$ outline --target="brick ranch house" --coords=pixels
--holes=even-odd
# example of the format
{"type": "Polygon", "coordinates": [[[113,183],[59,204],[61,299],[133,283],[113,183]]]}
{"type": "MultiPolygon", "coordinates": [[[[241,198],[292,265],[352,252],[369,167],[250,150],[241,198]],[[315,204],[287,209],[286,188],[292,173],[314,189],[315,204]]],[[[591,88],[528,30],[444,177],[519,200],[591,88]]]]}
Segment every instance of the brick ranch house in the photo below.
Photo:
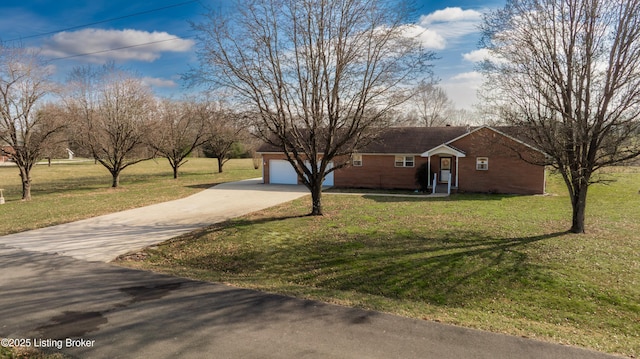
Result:
{"type": "MultiPolygon", "coordinates": [[[[438,192],[450,187],[452,192],[467,192],[521,194],[543,194],[545,190],[545,166],[537,163],[543,163],[545,154],[517,138],[517,132],[513,128],[481,126],[476,128],[448,127],[410,127],[385,129],[376,140],[353,155],[348,166],[334,171],[325,178],[325,185],[343,188],[402,189],[418,189],[415,178],[417,168],[425,162],[428,167],[429,184],[435,181],[438,192]]],[[[282,151],[265,143],[258,151],[263,156],[263,180],[265,184],[297,184],[301,182],[282,151]]]]}

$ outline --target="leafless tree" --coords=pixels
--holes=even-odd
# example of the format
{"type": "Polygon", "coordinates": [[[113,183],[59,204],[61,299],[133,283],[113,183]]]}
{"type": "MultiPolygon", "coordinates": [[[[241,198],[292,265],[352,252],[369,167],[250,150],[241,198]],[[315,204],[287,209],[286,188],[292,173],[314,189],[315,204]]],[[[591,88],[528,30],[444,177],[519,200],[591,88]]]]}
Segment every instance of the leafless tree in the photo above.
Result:
{"type": "Polygon", "coordinates": [[[229,160],[234,144],[238,144],[246,137],[247,129],[247,122],[246,118],[243,114],[235,112],[220,106],[216,111],[212,112],[208,127],[207,138],[203,146],[203,150],[208,157],[216,158],[218,163],[218,173],[222,173],[224,164],[229,160]]]}
{"type": "Polygon", "coordinates": [[[312,215],[322,215],[321,197],[323,180],[330,172],[347,165],[350,154],[374,138],[385,114],[406,101],[410,91],[403,85],[418,76],[423,76],[432,54],[420,47],[417,40],[409,35],[403,3],[380,0],[246,0],[237,2],[236,9],[221,14],[211,13],[207,22],[195,25],[201,41],[200,57],[202,66],[196,77],[211,84],[224,86],[234,91],[256,118],[256,134],[265,141],[280,148],[312,195],[312,215]]]}
{"type": "Polygon", "coordinates": [[[485,124],[482,117],[481,113],[476,109],[471,110],[464,108],[454,108],[450,113],[449,121],[452,125],[459,126],[465,126],[478,125],[485,124]]]}
{"type": "Polygon", "coordinates": [[[426,127],[430,127],[443,126],[451,123],[449,122],[454,106],[452,102],[447,95],[446,91],[432,81],[427,81],[423,80],[417,85],[415,94],[411,101],[412,107],[416,118],[414,123],[426,127]]]}
{"type": "Polygon", "coordinates": [[[51,134],[41,147],[41,155],[40,157],[48,160],[48,166],[52,165],[52,159],[57,158],[63,158],[68,157],[69,137],[67,131],[69,127],[69,120],[66,109],[58,102],[48,102],[42,106],[39,106],[36,116],[42,118],[42,120],[60,127],[60,129],[51,134]]]}
{"type": "Polygon", "coordinates": [[[242,143],[247,151],[247,153],[251,156],[253,168],[257,170],[259,169],[262,162],[262,159],[259,153],[257,152],[263,141],[256,137],[252,135],[247,131],[245,136],[243,136],[242,143]]]}
{"type": "Polygon", "coordinates": [[[90,152],[92,156],[112,174],[112,187],[118,187],[121,171],[130,166],[153,157],[154,153],[148,146],[148,135],[153,130],[151,118],[155,101],[148,87],[138,78],[110,64],[99,68],[89,66],[74,68],[67,81],[69,92],[67,100],[71,114],[75,117],[76,135],[75,141],[90,152]]]}
{"type": "Polygon", "coordinates": [[[573,209],[571,232],[582,233],[585,229],[585,212],[588,188],[594,181],[593,173],[603,167],[617,164],[640,155],[640,0],[509,0],[505,8],[489,15],[484,22],[485,44],[496,57],[486,62],[484,72],[488,76],[487,85],[493,97],[488,99],[495,103],[503,119],[528,130],[527,134],[539,148],[547,153],[552,164],[561,174],[568,189],[573,209]]]}
{"type": "Polygon", "coordinates": [[[50,69],[35,52],[21,48],[8,48],[0,45],[0,142],[11,147],[11,155],[19,170],[22,183],[22,200],[31,200],[31,169],[42,156],[42,152],[54,139],[54,134],[61,131],[66,123],[58,116],[37,111],[42,107],[45,97],[53,93],[55,86],[50,80],[50,69]]]}
{"type": "Polygon", "coordinates": [[[207,137],[208,129],[207,125],[211,116],[211,111],[206,103],[199,102],[195,99],[191,99],[182,101],[174,101],[166,99],[158,103],[157,113],[154,122],[154,128],[150,141],[151,148],[154,148],[158,155],[167,159],[173,170],[173,178],[178,179],[178,168],[187,162],[186,158],[191,154],[194,149],[203,144],[207,137]]]}

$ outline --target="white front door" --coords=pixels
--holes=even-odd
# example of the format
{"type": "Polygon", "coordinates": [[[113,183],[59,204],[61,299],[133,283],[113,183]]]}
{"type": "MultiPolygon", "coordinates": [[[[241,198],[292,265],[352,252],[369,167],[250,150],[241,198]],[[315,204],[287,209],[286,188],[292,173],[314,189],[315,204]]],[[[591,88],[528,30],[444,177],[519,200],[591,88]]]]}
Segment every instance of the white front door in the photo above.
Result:
{"type": "Polygon", "coordinates": [[[452,158],[450,157],[440,157],[440,176],[439,180],[441,183],[445,183],[449,181],[451,174],[451,170],[452,158]]]}

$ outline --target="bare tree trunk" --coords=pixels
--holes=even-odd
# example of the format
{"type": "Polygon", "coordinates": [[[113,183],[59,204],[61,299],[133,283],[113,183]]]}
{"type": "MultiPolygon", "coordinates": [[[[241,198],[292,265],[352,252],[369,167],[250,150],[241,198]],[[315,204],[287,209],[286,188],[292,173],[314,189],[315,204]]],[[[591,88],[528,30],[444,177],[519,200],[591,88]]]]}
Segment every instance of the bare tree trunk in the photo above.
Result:
{"type": "Polygon", "coordinates": [[[218,173],[222,173],[223,171],[223,166],[224,162],[223,162],[222,158],[218,157],[217,159],[218,163],[218,173]]]}
{"type": "Polygon", "coordinates": [[[174,156],[168,156],[167,159],[170,164],[171,168],[172,166],[173,175],[173,179],[177,179],[178,177],[178,170],[181,165],[181,163],[182,159],[177,158],[174,156]]]}
{"type": "Polygon", "coordinates": [[[119,185],[119,179],[120,172],[118,171],[114,171],[116,172],[112,172],[112,188],[117,188],[119,185]]]}
{"type": "Polygon", "coordinates": [[[585,220],[586,200],[588,188],[587,184],[579,184],[574,186],[574,193],[571,199],[572,203],[572,226],[570,231],[574,233],[585,233],[585,220]]]}
{"type": "Polygon", "coordinates": [[[309,214],[312,216],[322,216],[323,214],[322,201],[321,202],[322,196],[322,187],[321,182],[319,185],[315,183],[314,183],[311,188],[312,202],[312,212],[309,214]]]}
{"type": "Polygon", "coordinates": [[[22,200],[27,201],[31,200],[31,179],[30,172],[28,169],[24,168],[20,168],[20,174],[22,185],[22,200]]]}

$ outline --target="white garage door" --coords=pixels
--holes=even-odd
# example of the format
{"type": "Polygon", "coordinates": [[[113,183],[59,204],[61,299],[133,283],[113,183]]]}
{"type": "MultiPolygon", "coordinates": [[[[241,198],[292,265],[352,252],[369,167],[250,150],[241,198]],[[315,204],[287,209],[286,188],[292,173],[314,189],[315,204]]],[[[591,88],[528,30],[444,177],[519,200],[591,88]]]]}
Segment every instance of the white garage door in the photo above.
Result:
{"type": "Polygon", "coordinates": [[[269,183],[274,184],[298,184],[298,178],[297,174],[292,166],[288,161],[284,160],[269,160],[269,183]]]}
{"type": "MultiPolygon", "coordinates": [[[[297,174],[294,169],[288,161],[284,160],[269,160],[269,183],[274,184],[298,184],[298,178],[297,174]]],[[[331,172],[325,179],[323,182],[323,186],[334,186],[334,172],[331,172]]],[[[328,167],[330,168],[333,167],[333,163],[329,163],[328,167]]],[[[311,165],[307,162],[307,168],[311,165]]]]}
{"type": "MultiPolygon", "coordinates": [[[[333,186],[334,184],[334,172],[330,172],[325,178],[322,185],[325,186],[333,186]]],[[[333,162],[329,162],[327,168],[328,169],[334,168],[333,167],[333,162]]],[[[306,164],[307,168],[310,168],[311,167],[309,162],[307,160],[306,164]]]]}

